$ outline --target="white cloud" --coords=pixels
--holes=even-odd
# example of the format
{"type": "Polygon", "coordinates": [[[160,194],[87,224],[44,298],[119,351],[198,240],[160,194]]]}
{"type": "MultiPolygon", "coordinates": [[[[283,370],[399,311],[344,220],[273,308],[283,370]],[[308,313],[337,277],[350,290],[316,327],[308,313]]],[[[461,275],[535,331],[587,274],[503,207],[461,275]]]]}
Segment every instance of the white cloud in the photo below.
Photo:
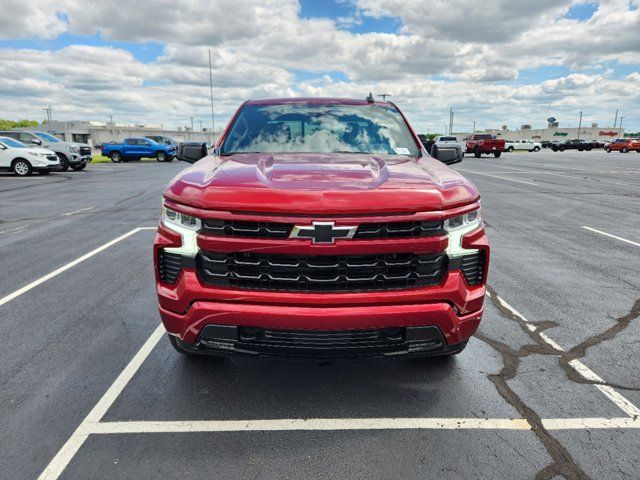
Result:
{"type": "Polygon", "coordinates": [[[58,50],[0,49],[0,106],[3,116],[41,118],[43,105],[52,104],[58,118],[105,118],[112,113],[123,120],[184,125],[189,114],[207,118],[209,95],[208,49],[212,51],[213,75],[217,112],[226,117],[246,98],[301,95],[364,96],[370,91],[392,93],[420,129],[445,123],[449,105],[456,107],[458,121],[467,124],[483,120],[487,127],[499,124],[543,123],[548,111],[561,119],[583,109],[601,117],[618,107],[631,111],[640,108],[638,72],[620,79],[611,61],[634,66],[640,65],[640,10],[630,10],[627,0],[604,1],[586,22],[562,18],[571,1],[522,2],[457,0],[426,2],[418,0],[353,0],[360,10],[349,19],[302,19],[296,0],[155,0],[135,9],[123,0],[93,3],[91,8],[77,0],[62,0],[56,2],[0,0],[0,38],[52,38],[63,32],[84,35],[99,34],[113,41],[162,42],[165,52],[155,61],[144,64],[123,48],[74,45],[58,50]],[[400,33],[352,33],[342,28],[351,22],[362,23],[367,16],[398,16],[403,25],[400,33]],[[567,66],[576,72],[551,80],[537,80],[521,86],[516,81],[523,70],[547,66],[567,66]],[[351,82],[334,81],[326,72],[342,72],[351,82]],[[306,72],[304,81],[295,81],[297,71],[306,72]]]}

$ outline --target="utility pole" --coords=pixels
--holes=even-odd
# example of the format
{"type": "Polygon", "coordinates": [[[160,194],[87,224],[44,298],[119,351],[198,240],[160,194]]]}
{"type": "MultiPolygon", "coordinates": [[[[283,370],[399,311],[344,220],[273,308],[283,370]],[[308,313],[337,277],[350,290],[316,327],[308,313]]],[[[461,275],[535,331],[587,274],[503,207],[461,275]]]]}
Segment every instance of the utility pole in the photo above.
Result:
{"type": "Polygon", "coordinates": [[[210,48],[208,52],[209,56],[209,65],[210,87],[210,93],[211,109],[212,131],[212,144],[215,144],[215,118],[214,114],[213,91],[212,69],[211,56],[211,52],[210,48]]]}
{"type": "Polygon", "coordinates": [[[379,94],[376,96],[381,97],[382,97],[382,100],[385,101],[386,101],[386,97],[389,97],[393,95],[389,94],[386,94],[386,93],[384,94],[379,94]]]}
{"type": "Polygon", "coordinates": [[[622,134],[622,128],[623,118],[625,117],[621,116],[620,119],[619,129],[618,136],[619,138],[622,134]]]}
{"type": "Polygon", "coordinates": [[[52,112],[52,109],[50,105],[49,104],[48,108],[41,109],[47,112],[47,128],[49,133],[51,133],[52,112]]]}
{"type": "Polygon", "coordinates": [[[453,120],[454,116],[453,109],[454,108],[450,107],[449,124],[449,135],[451,135],[453,130],[453,120]]]}
{"type": "Polygon", "coordinates": [[[203,127],[203,121],[201,120],[197,121],[199,122],[200,130],[201,131],[203,130],[202,125],[203,127]]]}
{"type": "Polygon", "coordinates": [[[614,130],[616,129],[618,116],[618,109],[616,109],[614,123],[614,127],[613,125],[614,130]]]}
{"type": "Polygon", "coordinates": [[[471,133],[475,133],[476,129],[476,122],[474,119],[473,124],[473,132],[471,133]]]}
{"type": "Polygon", "coordinates": [[[582,121],[583,112],[581,111],[580,110],[579,124],[578,129],[578,133],[577,138],[579,141],[580,137],[580,133],[582,121]]]}
{"type": "Polygon", "coordinates": [[[194,130],[194,116],[190,116],[189,119],[190,117],[191,127],[191,132],[195,131],[194,130]]]}
{"type": "Polygon", "coordinates": [[[114,131],[113,115],[109,115],[110,119],[111,135],[113,135],[114,131]]]}

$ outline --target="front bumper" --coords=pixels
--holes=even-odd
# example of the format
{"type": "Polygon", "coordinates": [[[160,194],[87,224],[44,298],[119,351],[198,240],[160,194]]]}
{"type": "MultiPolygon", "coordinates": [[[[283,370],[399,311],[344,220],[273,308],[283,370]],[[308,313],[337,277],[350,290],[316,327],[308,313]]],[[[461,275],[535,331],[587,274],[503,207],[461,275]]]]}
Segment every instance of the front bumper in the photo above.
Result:
{"type": "Polygon", "coordinates": [[[92,161],[92,156],[88,155],[72,154],[70,159],[69,160],[71,164],[77,165],[82,164],[86,164],[92,161]]]}
{"type": "MultiPolygon", "coordinates": [[[[361,351],[357,354],[408,355],[439,355],[455,349],[475,333],[481,320],[486,284],[469,285],[460,269],[449,269],[438,284],[401,290],[361,291],[333,293],[277,291],[241,289],[204,284],[194,267],[183,267],[174,285],[160,281],[156,263],[156,276],[160,315],[168,333],[178,339],[182,348],[205,353],[278,354],[298,356],[293,350],[263,349],[258,345],[248,345],[241,341],[241,330],[247,328],[297,332],[309,334],[395,329],[401,329],[407,336],[410,328],[427,327],[438,332],[442,341],[418,352],[409,342],[392,345],[390,350],[361,351]],[[228,327],[235,332],[222,343],[210,343],[203,335],[211,326],[228,327]]],[[[489,260],[488,243],[482,227],[462,238],[462,248],[482,250],[486,256],[484,278],[489,260]]],[[[157,261],[160,249],[181,244],[180,235],[161,225],[154,242],[154,257],[157,261]]],[[[419,241],[429,243],[435,251],[442,251],[447,245],[446,236],[419,241]]],[[[312,356],[341,356],[339,349],[323,348],[320,352],[314,351],[312,356]]],[[[209,239],[199,238],[200,248],[210,247],[209,239]]],[[[356,248],[358,241],[348,241],[342,249],[356,248]]],[[[255,249],[253,242],[243,241],[244,248],[255,249]]],[[[225,244],[222,240],[215,240],[217,247],[223,249],[225,244]]],[[[290,252],[296,249],[287,241],[286,246],[290,252]]],[[[237,248],[233,241],[228,241],[230,249],[237,248]]],[[[390,242],[385,242],[385,248],[389,248],[390,242]]],[[[366,241],[373,246],[376,241],[366,241]]]]}

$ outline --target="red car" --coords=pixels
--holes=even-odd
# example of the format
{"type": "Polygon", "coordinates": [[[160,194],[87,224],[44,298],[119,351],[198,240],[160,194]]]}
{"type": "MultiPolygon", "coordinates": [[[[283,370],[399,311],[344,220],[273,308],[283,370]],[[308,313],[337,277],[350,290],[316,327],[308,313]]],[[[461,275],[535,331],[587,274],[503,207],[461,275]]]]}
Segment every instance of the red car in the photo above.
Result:
{"type": "Polygon", "coordinates": [[[505,151],[505,140],[495,138],[495,136],[491,134],[472,134],[471,136],[466,138],[466,153],[473,153],[476,158],[480,158],[482,154],[493,154],[496,158],[500,157],[502,152],[505,151]]]}
{"type": "Polygon", "coordinates": [[[605,150],[608,154],[612,151],[619,151],[622,153],[626,153],[630,151],[635,151],[640,153],[640,139],[620,138],[615,139],[605,147],[605,150]]]}
{"type": "Polygon", "coordinates": [[[489,256],[489,247],[480,214],[480,197],[475,187],[455,171],[428,155],[402,113],[391,103],[337,99],[293,99],[248,101],[239,108],[213,152],[178,175],[165,190],[161,220],[153,246],[160,315],[174,347],[182,354],[229,354],[322,357],[450,355],[461,352],[481,321],[489,256]]]}

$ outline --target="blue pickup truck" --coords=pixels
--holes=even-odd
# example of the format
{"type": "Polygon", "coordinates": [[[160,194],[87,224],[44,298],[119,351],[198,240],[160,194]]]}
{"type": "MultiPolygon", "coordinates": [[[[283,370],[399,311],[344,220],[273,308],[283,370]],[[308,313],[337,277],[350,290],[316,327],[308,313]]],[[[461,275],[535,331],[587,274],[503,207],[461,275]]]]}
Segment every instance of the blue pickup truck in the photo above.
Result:
{"type": "Polygon", "coordinates": [[[154,158],[159,162],[171,162],[176,155],[176,147],[172,145],[159,144],[153,140],[146,138],[127,138],[121,143],[107,143],[103,144],[102,151],[103,156],[111,157],[112,162],[117,163],[132,160],[138,160],[142,158],[154,158]]]}

